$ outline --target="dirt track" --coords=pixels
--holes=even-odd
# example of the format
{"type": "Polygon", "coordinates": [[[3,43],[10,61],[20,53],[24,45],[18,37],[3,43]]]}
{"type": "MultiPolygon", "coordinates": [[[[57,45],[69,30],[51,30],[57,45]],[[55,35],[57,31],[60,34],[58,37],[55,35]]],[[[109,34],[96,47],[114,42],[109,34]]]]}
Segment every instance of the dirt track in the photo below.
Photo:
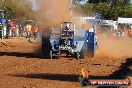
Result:
{"type": "Polygon", "coordinates": [[[20,39],[10,39],[8,40],[0,40],[0,88],[76,88],[80,87],[78,80],[78,77],[80,73],[81,68],[87,66],[85,67],[89,67],[90,71],[90,73],[93,77],[94,79],[95,77],[102,78],[100,77],[104,78],[110,75],[114,72],[118,70],[122,63],[125,63],[126,59],[127,58],[111,58],[106,56],[98,55],[98,56],[94,58],[90,58],[85,60],[78,60],[68,57],[70,58],[62,57],[57,57],[56,59],[52,60],[45,58],[39,57],[38,55],[34,54],[39,51],[39,46],[41,46],[37,43],[33,43],[26,41],[28,40],[20,39]]]}

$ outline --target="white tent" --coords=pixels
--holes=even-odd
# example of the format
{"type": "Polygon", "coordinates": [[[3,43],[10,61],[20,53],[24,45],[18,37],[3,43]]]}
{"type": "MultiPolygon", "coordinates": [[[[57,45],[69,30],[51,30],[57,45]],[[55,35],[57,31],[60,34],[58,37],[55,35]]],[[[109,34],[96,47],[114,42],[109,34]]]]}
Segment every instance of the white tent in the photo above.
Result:
{"type": "Polygon", "coordinates": [[[132,18],[118,18],[118,23],[131,24],[132,24],[132,18]]]}

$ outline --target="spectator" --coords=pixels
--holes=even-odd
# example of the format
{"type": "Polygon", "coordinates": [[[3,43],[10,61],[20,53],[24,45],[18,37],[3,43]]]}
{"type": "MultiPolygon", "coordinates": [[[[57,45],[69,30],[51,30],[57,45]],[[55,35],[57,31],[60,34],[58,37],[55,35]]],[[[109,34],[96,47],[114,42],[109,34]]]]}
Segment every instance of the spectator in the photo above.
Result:
{"type": "Polygon", "coordinates": [[[118,37],[121,37],[121,29],[117,31],[118,37]]]}
{"type": "Polygon", "coordinates": [[[99,36],[95,35],[95,43],[97,47],[98,50],[98,37],[99,36]]]}
{"type": "Polygon", "coordinates": [[[7,23],[7,27],[6,34],[7,32],[6,37],[10,37],[10,33],[11,27],[10,21],[9,19],[7,23]]]}
{"type": "Polygon", "coordinates": [[[3,38],[7,37],[6,36],[7,27],[5,23],[3,25],[3,38]]]}
{"type": "Polygon", "coordinates": [[[128,30],[126,29],[124,29],[124,36],[127,37],[128,37],[128,30]]]}
{"type": "Polygon", "coordinates": [[[117,40],[117,36],[116,33],[112,33],[111,38],[113,40],[117,40]]]}
{"type": "Polygon", "coordinates": [[[123,29],[122,32],[121,36],[124,37],[125,35],[125,33],[123,29]]]}
{"type": "Polygon", "coordinates": [[[93,25],[93,27],[89,29],[89,32],[95,32],[95,27],[93,25]]]}
{"type": "Polygon", "coordinates": [[[27,30],[26,29],[25,25],[22,25],[22,31],[23,33],[27,30]]]}
{"type": "Polygon", "coordinates": [[[132,24],[130,24],[130,28],[132,29],[132,24]]]}
{"type": "Polygon", "coordinates": [[[19,36],[19,27],[20,26],[16,25],[16,36],[19,36]]]}
{"type": "Polygon", "coordinates": [[[33,27],[29,24],[26,25],[26,29],[27,37],[25,38],[29,38],[30,41],[31,33],[31,28],[33,27]]]}
{"type": "Polygon", "coordinates": [[[20,24],[20,35],[23,36],[24,36],[24,34],[26,31],[26,26],[22,24],[21,26],[20,24]]]}
{"type": "Polygon", "coordinates": [[[3,36],[2,34],[4,33],[2,33],[3,29],[3,26],[1,22],[0,25],[0,37],[2,40],[3,36]]]}
{"type": "Polygon", "coordinates": [[[19,25],[19,36],[22,36],[23,32],[22,25],[19,25]]]}
{"type": "Polygon", "coordinates": [[[36,24],[34,28],[34,40],[38,40],[39,38],[39,33],[40,29],[39,31],[39,26],[36,24]]]}
{"type": "Polygon", "coordinates": [[[14,24],[12,24],[12,28],[11,29],[12,33],[12,37],[15,37],[16,25],[14,24]]]}

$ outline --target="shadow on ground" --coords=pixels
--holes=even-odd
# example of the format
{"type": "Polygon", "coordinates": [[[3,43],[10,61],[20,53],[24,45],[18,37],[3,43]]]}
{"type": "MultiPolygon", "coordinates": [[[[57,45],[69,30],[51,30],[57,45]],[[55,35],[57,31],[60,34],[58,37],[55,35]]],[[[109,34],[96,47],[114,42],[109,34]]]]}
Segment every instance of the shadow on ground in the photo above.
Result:
{"type": "MultiPolygon", "coordinates": [[[[54,80],[63,81],[75,82],[79,82],[78,77],[79,79],[79,75],[67,74],[54,74],[48,73],[45,73],[41,74],[8,74],[8,76],[21,77],[27,78],[40,79],[54,80]]],[[[90,76],[91,79],[108,79],[111,77],[107,76],[90,76]]]]}
{"type": "MultiPolygon", "coordinates": [[[[29,53],[15,52],[0,52],[0,56],[12,56],[19,57],[32,58],[45,59],[49,59],[49,58],[48,54],[45,54],[41,52],[40,54],[40,52],[38,53],[39,52],[33,53],[29,53]]],[[[55,59],[56,59],[56,58],[55,57],[55,59]]]]}
{"type": "MultiPolygon", "coordinates": [[[[78,79],[79,77],[79,75],[67,74],[57,74],[45,73],[43,74],[8,74],[8,76],[21,77],[27,78],[40,79],[55,80],[62,81],[77,82],[79,83],[78,79]]],[[[128,77],[126,76],[132,76],[131,71],[129,68],[129,66],[132,66],[132,58],[128,58],[126,62],[127,63],[123,63],[120,68],[120,69],[116,71],[112,74],[108,76],[92,76],[91,74],[90,78],[93,79],[124,79],[128,77]]],[[[119,88],[117,87],[107,87],[109,86],[105,87],[104,86],[102,87],[103,86],[97,88],[119,88]]]]}
{"type": "MultiPolygon", "coordinates": [[[[123,64],[118,68],[120,69],[116,71],[107,78],[114,79],[125,79],[129,77],[130,76],[132,76],[132,69],[129,68],[132,66],[132,58],[128,58],[125,63],[121,63],[123,64]]],[[[119,86],[115,87],[117,86],[114,87],[102,86],[98,87],[99,88],[119,88],[119,86]]],[[[122,88],[126,88],[128,87],[124,87],[122,88]]]]}
{"type": "Polygon", "coordinates": [[[49,73],[46,73],[42,74],[24,74],[26,75],[22,74],[11,74],[7,76],[21,77],[27,78],[40,79],[54,80],[63,81],[76,82],[78,82],[78,77],[79,75],[65,74],[53,74],[49,73]]]}
{"type": "Polygon", "coordinates": [[[0,56],[6,56],[4,55],[9,56],[13,56],[20,57],[33,58],[43,58],[41,56],[37,55],[34,53],[27,53],[15,52],[0,52],[0,56]]]}
{"type": "MultiPolygon", "coordinates": [[[[15,52],[0,52],[0,56],[6,56],[4,55],[9,56],[14,56],[19,57],[32,58],[45,59],[50,59],[49,55],[46,53],[45,55],[43,52],[29,53],[15,52]]],[[[60,57],[69,58],[69,60],[74,60],[70,58],[76,58],[72,56],[54,56],[53,59],[59,59],[60,57]]]]}

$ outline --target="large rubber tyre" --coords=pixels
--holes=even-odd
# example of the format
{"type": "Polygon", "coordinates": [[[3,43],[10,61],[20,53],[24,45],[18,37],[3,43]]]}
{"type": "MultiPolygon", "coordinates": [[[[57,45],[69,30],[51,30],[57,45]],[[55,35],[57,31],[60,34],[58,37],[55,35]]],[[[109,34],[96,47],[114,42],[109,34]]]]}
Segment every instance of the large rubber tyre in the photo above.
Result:
{"type": "Polygon", "coordinates": [[[96,51],[92,50],[91,50],[90,46],[91,48],[91,44],[89,44],[91,43],[87,44],[87,56],[91,58],[95,57],[94,56],[94,52],[96,51]]]}
{"type": "Polygon", "coordinates": [[[78,50],[76,54],[76,59],[79,60],[80,58],[80,54],[78,50]]]}
{"type": "Polygon", "coordinates": [[[42,38],[42,51],[44,55],[45,58],[50,58],[51,45],[50,42],[50,35],[46,34],[47,35],[43,35],[42,38]]]}
{"type": "Polygon", "coordinates": [[[46,35],[42,36],[42,51],[47,51],[48,49],[48,52],[50,48],[49,47],[50,44],[49,35],[46,35]]]}
{"type": "Polygon", "coordinates": [[[88,55],[88,49],[87,51],[88,44],[86,42],[85,47],[85,51],[87,57],[88,55]]]}
{"type": "Polygon", "coordinates": [[[80,52],[80,59],[85,59],[86,57],[86,45],[84,44],[80,52]]]}
{"type": "Polygon", "coordinates": [[[51,49],[50,52],[50,59],[53,59],[53,53],[51,49]]]}
{"type": "Polygon", "coordinates": [[[86,57],[86,45],[83,45],[83,46],[80,52],[78,50],[76,54],[76,58],[77,60],[81,59],[85,59],[86,57]]]}

